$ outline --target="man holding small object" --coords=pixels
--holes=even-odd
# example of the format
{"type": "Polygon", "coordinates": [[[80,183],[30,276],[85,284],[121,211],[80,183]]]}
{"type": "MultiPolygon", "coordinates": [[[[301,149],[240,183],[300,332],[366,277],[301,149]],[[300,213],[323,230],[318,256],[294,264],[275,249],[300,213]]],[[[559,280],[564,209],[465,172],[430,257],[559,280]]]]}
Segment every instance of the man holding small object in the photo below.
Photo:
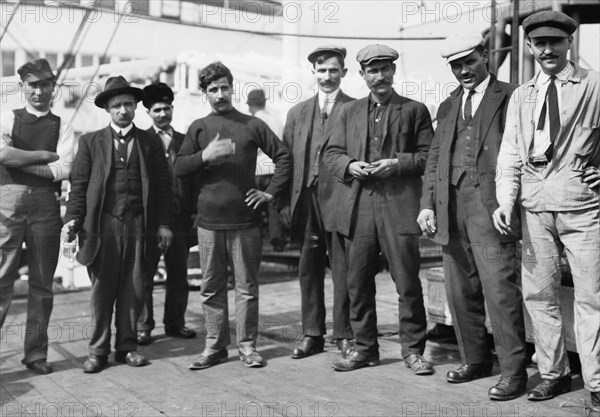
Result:
{"type": "Polygon", "coordinates": [[[205,319],[206,332],[205,347],[198,359],[189,365],[190,370],[204,369],[227,361],[229,340],[227,288],[227,263],[231,261],[235,278],[236,322],[237,345],[240,359],[246,367],[262,367],[265,361],[255,348],[258,335],[258,272],[261,259],[262,247],[259,212],[257,208],[264,203],[269,203],[285,189],[290,178],[291,160],[289,152],[285,146],[262,120],[241,113],[232,106],[233,77],[229,69],[220,62],[214,62],[200,72],[200,87],[206,95],[212,110],[211,114],[192,123],[187,133],[174,165],[176,176],[193,176],[193,189],[199,189],[195,224],[198,228],[198,237],[201,267],[204,273],[201,285],[201,296],[205,319]],[[275,167],[273,178],[264,192],[255,188],[255,170],[258,148],[274,161],[275,167]]]}

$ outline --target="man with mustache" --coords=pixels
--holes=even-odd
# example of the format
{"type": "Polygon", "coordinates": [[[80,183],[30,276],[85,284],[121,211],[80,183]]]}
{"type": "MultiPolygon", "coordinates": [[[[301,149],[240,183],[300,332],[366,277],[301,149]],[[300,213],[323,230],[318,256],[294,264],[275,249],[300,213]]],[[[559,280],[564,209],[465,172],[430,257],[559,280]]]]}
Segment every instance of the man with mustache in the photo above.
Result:
{"type": "MultiPolygon", "coordinates": [[[[187,260],[190,246],[196,244],[188,238],[192,224],[190,205],[190,189],[189,178],[177,178],[173,171],[174,160],[183,142],[184,135],[174,130],[172,126],[174,94],[170,87],[163,83],[147,85],[143,90],[144,97],[142,102],[154,124],[145,132],[161,140],[169,169],[174,200],[172,201],[175,216],[172,223],[173,239],[169,250],[163,255],[167,274],[163,321],[165,334],[170,336],[182,338],[192,338],[196,337],[196,332],[185,326],[185,312],[187,307],[189,290],[187,278],[187,260]]],[[[153,306],[153,289],[154,278],[161,255],[160,251],[154,250],[146,262],[147,267],[145,273],[146,294],[142,311],[138,320],[138,332],[137,336],[139,345],[146,345],[152,342],[151,333],[155,326],[153,306]]]]}
{"type": "Polygon", "coordinates": [[[59,257],[61,220],[59,198],[62,180],[68,179],[73,158],[74,134],[70,126],[50,111],[56,80],[48,62],[44,59],[36,59],[23,65],[17,70],[21,79],[20,86],[25,96],[25,107],[18,110],[2,112],[1,119],[0,156],[0,275],[0,325],[3,325],[13,296],[15,282],[19,277],[18,271],[22,254],[22,244],[26,242],[29,283],[28,288],[27,317],[24,342],[25,355],[22,362],[30,370],[41,375],[51,373],[54,368],[47,362],[48,340],[47,331],[53,304],[53,279],[59,257]]]}
{"type": "Polygon", "coordinates": [[[560,257],[565,253],[570,266],[574,285],[575,333],[585,388],[591,392],[592,405],[600,408],[600,134],[600,73],[582,68],[566,58],[578,23],[565,14],[557,11],[542,11],[527,17],[523,22],[529,50],[541,67],[541,72],[514,92],[508,108],[506,126],[498,159],[498,174],[496,178],[496,190],[499,207],[494,213],[495,227],[506,236],[517,227],[511,220],[518,199],[520,205],[523,239],[522,288],[525,305],[532,320],[538,367],[542,380],[527,396],[532,401],[546,400],[571,390],[571,379],[558,291],[561,283],[560,257]]]}
{"type": "Polygon", "coordinates": [[[371,92],[368,97],[345,104],[341,110],[325,153],[325,162],[345,190],[335,207],[333,215],[337,217],[338,231],[344,238],[348,263],[347,283],[350,301],[350,321],[355,343],[352,353],[333,362],[332,367],[338,371],[348,371],[379,364],[379,352],[375,298],[375,276],[378,272],[380,250],[386,256],[398,296],[399,334],[404,362],[416,375],[428,375],[434,372],[433,365],[422,356],[425,349],[427,326],[419,272],[420,264],[419,237],[421,233],[417,220],[422,183],[421,179],[433,133],[430,115],[425,105],[397,94],[392,86],[398,52],[386,45],[369,45],[359,51],[356,57],[361,66],[360,74],[371,92]]]}
{"type": "Polygon", "coordinates": [[[308,55],[308,60],[312,65],[318,88],[317,94],[289,109],[282,139],[292,152],[294,163],[292,186],[282,201],[282,216],[291,229],[292,239],[300,243],[299,279],[300,283],[303,337],[300,345],[293,350],[291,358],[300,359],[323,351],[326,330],[324,282],[326,262],[328,252],[334,287],[333,317],[334,321],[334,337],[344,358],[351,349],[352,334],[349,322],[349,304],[346,285],[346,266],[343,245],[335,232],[337,226],[333,208],[339,201],[337,180],[331,177],[330,171],[319,166],[322,161],[322,152],[329,139],[336,119],[343,104],[353,100],[340,90],[341,82],[347,71],[345,64],[346,49],[335,45],[325,45],[317,48],[308,55]]]}
{"type": "Polygon", "coordinates": [[[524,393],[527,383],[525,340],[521,293],[517,283],[516,264],[516,242],[519,236],[499,234],[494,228],[492,214],[498,206],[495,194],[495,168],[509,99],[514,87],[499,81],[487,69],[488,55],[481,33],[464,33],[447,38],[441,45],[441,54],[460,84],[440,106],[437,115],[438,125],[428,156],[421,202],[421,211],[417,220],[422,230],[436,242],[442,245],[446,294],[463,363],[458,369],[447,372],[446,379],[452,383],[461,383],[492,375],[493,361],[489,336],[485,327],[486,303],[502,375],[500,381],[488,391],[490,398],[497,400],[510,400],[524,393]]]}
{"type": "Polygon", "coordinates": [[[104,90],[95,97],[94,104],[108,113],[111,119],[109,126],[97,131],[85,134],[80,137],[71,175],[71,186],[63,230],[71,242],[78,233],[80,249],[76,259],[87,268],[92,284],[90,295],[93,326],[93,332],[89,341],[89,355],[83,366],[83,373],[98,373],[108,366],[113,310],[115,314],[115,361],[134,367],[149,365],[148,359],[137,352],[137,321],[143,305],[145,294],[143,273],[146,260],[151,260],[155,251],[167,252],[171,242],[172,197],[168,166],[160,139],[137,128],[133,123],[137,103],[143,99],[143,90],[131,86],[122,76],[108,78],[104,90]]]}
{"type": "Polygon", "coordinates": [[[199,190],[195,223],[197,227],[201,267],[204,273],[200,293],[204,313],[206,330],[205,347],[199,358],[187,366],[191,370],[201,370],[227,361],[230,339],[227,288],[227,263],[231,263],[235,278],[236,334],[239,358],[246,367],[262,367],[266,363],[256,348],[259,324],[259,303],[258,273],[261,261],[262,243],[259,224],[260,216],[259,205],[272,201],[284,191],[289,180],[291,169],[291,158],[287,149],[262,119],[242,114],[232,106],[233,76],[228,68],[220,62],[213,62],[200,71],[200,88],[206,94],[212,113],[193,122],[188,130],[174,166],[176,176],[194,175],[194,188],[199,190]],[[274,177],[264,192],[256,188],[255,173],[258,148],[275,162],[274,177]]]}

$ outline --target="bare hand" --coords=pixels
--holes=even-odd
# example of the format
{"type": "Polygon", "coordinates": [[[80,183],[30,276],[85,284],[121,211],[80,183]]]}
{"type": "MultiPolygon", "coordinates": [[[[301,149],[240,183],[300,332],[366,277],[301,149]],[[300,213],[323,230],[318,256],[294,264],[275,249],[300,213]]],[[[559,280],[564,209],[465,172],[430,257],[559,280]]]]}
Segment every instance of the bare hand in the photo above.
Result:
{"type": "Polygon", "coordinates": [[[49,151],[37,151],[39,152],[42,159],[39,163],[50,163],[58,160],[59,159],[59,155],[57,153],[49,151]]]}
{"type": "Polygon", "coordinates": [[[582,177],[582,181],[588,184],[588,186],[592,189],[596,188],[600,186],[600,170],[599,168],[589,167],[583,173],[582,177]]]}
{"type": "Polygon", "coordinates": [[[248,206],[254,208],[252,209],[256,209],[263,203],[267,203],[272,202],[274,198],[272,195],[254,188],[251,189],[246,192],[246,197],[245,201],[248,206]]]}
{"type": "Polygon", "coordinates": [[[161,253],[166,253],[171,245],[173,237],[173,233],[168,227],[162,226],[158,226],[158,247],[161,253]]]}
{"type": "Polygon", "coordinates": [[[353,177],[359,180],[363,180],[367,178],[369,176],[369,172],[368,172],[363,169],[369,165],[369,163],[362,161],[355,161],[351,163],[350,163],[348,167],[348,173],[353,177]]]}
{"type": "Polygon", "coordinates": [[[291,223],[291,211],[289,206],[286,206],[281,209],[279,213],[281,222],[287,227],[290,227],[291,223]]]}
{"type": "Polygon", "coordinates": [[[63,236],[62,240],[68,243],[69,242],[73,242],[75,239],[77,234],[75,228],[75,220],[70,220],[70,221],[64,224],[61,230],[61,235],[63,236]]]}
{"type": "Polygon", "coordinates": [[[232,155],[235,153],[235,145],[230,138],[219,139],[220,135],[218,132],[216,135],[202,152],[202,157],[204,161],[212,161],[232,155]]]}
{"type": "Polygon", "coordinates": [[[375,168],[370,171],[370,175],[377,178],[386,178],[396,173],[398,169],[398,159],[394,158],[395,159],[382,159],[374,162],[369,166],[375,168]]]}
{"type": "Polygon", "coordinates": [[[498,207],[493,214],[493,222],[495,227],[501,234],[506,235],[513,234],[511,226],[511,216],[513,208],[509,205],[503,205],[498,207]]]}
{"type": "Polygon", "coordinates": [[[429,236],[435,234],[436,230],[436,223],[435,212],[430,209],[422,209],[418,216],[417,221],[423,232],[424,233],[429,236]]]}

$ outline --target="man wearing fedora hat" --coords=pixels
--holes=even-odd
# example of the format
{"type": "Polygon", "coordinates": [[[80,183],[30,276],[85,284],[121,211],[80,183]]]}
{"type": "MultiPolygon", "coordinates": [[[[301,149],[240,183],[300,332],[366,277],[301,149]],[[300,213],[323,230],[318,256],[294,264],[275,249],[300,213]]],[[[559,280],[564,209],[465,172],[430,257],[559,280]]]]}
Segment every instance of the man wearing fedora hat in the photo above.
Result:
{"type": "Polygon", "coordinates": [[[328,253],[334,286],[333,331],[338,346],[345,357],[351,348],[352,333],[349,322],[349,305],[345,279],[346,266],[341,243],[333,233],[336,229],[336,219],[333,213],[333,206],[338,203],[335,193],[337,180],[333,181],[321,167],[323,151],[331,135],[335,121],[343,104],[355,100],[341,91],[340,85],[347,72],[345,65],[346,49],[335,45],[326,45],[317,48],[308,55],[308,61],[312,64],[318,90],[315,96],[297,104],[289,110],[284,130],[283,140],[292,152],[294,163],[292,186],[280,203],[283,220],[290,226],[292,239],[298,242],[301,248],[299,267],[303,337],[300,345],[293,350],[291,358],[300,359],[323,351],[326,330],[324,288],[325,267],[328,253]]]}
{"type": "MultiPolygon", "coordinates": [[[[173,195],[174,218],[172,223],[173,238],[169,251],[163,254],[167,274],[163,321],[165,334],[176,337],[185,338],[194,338],[197,332],[185,326],[185,314],[188,302],[189,287],[187,279],[187,259],[190,246],[197,244],[189,237],[195,235],[192,224],[191,211],[193,205],[190,201],[191,195],[189,178],[175,176],[173,169],[174,160],[183,142],[184,135],[174,130],[171,124],[173,113],[173,106],[174,94],[170,87],[163,83],[147,85],[143,90],[144,97],[142,102],[153,123],[146,131],[149,135],[158,137],[163,145],[163,150],[168,163],[173,195]]],[[[145,275],[146,293],[144,304],[138,323],[138,345],[146,345],[152,342],[151,333],[155,326],[153,303],[154,276],[156,272],[161,254],[159,250],[152,251],[153,258],[147,258],[145,275]]]]}
{"type": "Polygon", "coordinates": [[[379,346],[377,340],[377,321],[375,297],[375,276],[378,272],[378,262],[381,251],[385,255],[398,294],[399,336],[405,365],[418,375],[428,375],[434,372],[432,364],[423,357],[426,340],[426,318],[419,272],[420,264],[419,239],[421,231],[416,221],[422,184],[421,179],[433,133],[431,118],[425,105],[397,94],[393,87],[398,52],[385,45],[369,45],[359,51],[356,57],[361,66],[360,73],[370,91],[369,96],[346,104],[342,108],[325,152],[325,163],[345,191],[331,215],[337,218],[337,230],[344,238],[348,263],[347,281],[350,303],[350,321],[355,341],[353,352],[346,358],[337,359],[332,365],[336,371],[349,371],[366,366],[379,365],[379,346]]]}
{"type": "Polygon", "coordinates": [[[131,86],[122,76],[108,78],[104,90],[95,97],[95,105],[110,114],[111,121],[108,127],[80,136],[71,176],[71,186],[64,229],[70,241],[78,234],[80,248],[76,259],[87,268],[92,283],[90,299],[94,329],[89,341],[89,356],[83,366],[84,373],[98,373],[107,366],[110,351],[111,323],[114,308],[116,333],[114,361],[136,367],[149,364],[147,359],[137,352],[137,321],[142,308],[145,294],[143,272],[145,261],[155,259],[153,254],[157,249],[166,253],[171,242],[172,197],[168,166],[160,139],[139,129],[132,123],[137,104],[143,97],[143,90],[131,86]]]}
{"type": "Polygon", "coordinates": [[[59,240],[61,224],[59,196],[61,191],[61,181],[68,178],[73,157],[74,135],[70,126],[50,111],[55,85],[55,77],[46,59],[36,59],[26,63],[18,69],[25,100],[25,107],[17,110],[2,112],[0,146],[0,215],[2,219],[0,225],[0,324],[3,325],[12,299],[14,283],[18,278],[19,263],[22,255],[22,243],[26,242],[29,281],[27,315],[24,344],[25,356],[22,362],[35,373],[46,374],[52,372],[52,368],[47,362],[48,338],[47,331],[53,303],[53,279],[59,256],[59,240]]]}
{"type": "Polygon", "coordinates": [[[421,211],[417,220],[423,232],[442,245],[446,293],[463,364],[457,369],[447,372],[446,379],[451,383],[461,383],[492,375],[493,364],[490,339],[485,326],[486,304],[493,332],[494,343],[501,369],[501,381],[489,390],[489,396],[496,400],[509,400],[524,393],[527,380],[525,338],[521,293],[517,282],[516,265],[516,234],[500,235],[494,228],[492,214],[498,206],[495,194],[495,165],[503,133],[507,106],[514,87],[499,81],[487,69],[488,54],[481,33],[469,32],[448,37],[442,42],[441,53],[460,85],[440,106],[437,115],[438,124],[427,161],[421,204],[421,211]]]}
{"type": "Polygon", "coordinates": [[[498,159],[498,175],[496,179],[496,190],[499,207],[494,214],[495,227],[503,234],[509,234],[516,226],[511,220],[517,201],[520,205],[523,241],[522,286],[525,305],[532,320],[538,365],[542,382],[527,394],[529,400],[546,400],[571,390],[571,379],[558,291],[561,279],[560,258],[565,253],[572,272],[575,303],[575,336],[585,386],[591,393],[592,404],[600,408],[600,140],[600,73],[582,68],[566,58],[578,23],[565,14],[557,11],[540,11],[526,18],[523,23],[529,50],[541,67],[541,71],[514,92],[508,108],[506,126],[498,159]]]}

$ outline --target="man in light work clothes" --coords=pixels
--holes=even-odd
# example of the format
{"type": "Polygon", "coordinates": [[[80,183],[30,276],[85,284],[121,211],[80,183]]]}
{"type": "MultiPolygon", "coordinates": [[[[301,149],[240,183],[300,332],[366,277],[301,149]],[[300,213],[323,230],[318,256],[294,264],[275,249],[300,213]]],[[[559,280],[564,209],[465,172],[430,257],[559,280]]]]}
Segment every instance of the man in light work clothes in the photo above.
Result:
{"type": "Polygon", "coordinates": [[[3,327],[13,295],[22,253],[22,244],[26,243],[28,271],[28,290],[27,319],[24,342],[25,357],[22,361],[28,369],[40,374],[48,374],[54,370],[47,361],[48,339],[47,331],[53,304],[53,279],[59,256],[61,220],[59,199],[62,180],[68,179],[73,158],[74,134],[70,126],[49,110],[57,80],[46,59],[36,59],[25,64],[17,70],[21,80],[20,85],[25,97],[25,107],[17,110],[2,112],[1,119],[0,158],[0,267],[0,323],[3,327]]]}
{"type": "Polygon", "coordinates": [[[516,235],[500,235],[493,226],[492,214],[498,206],[495,193],[495,167],[504,129],[507,106],[514,87],[499,81],[487,69],[488,55],[481,33],[471,32],[448,37],[441,45],[441,53],[460,85],[441,105],[437,114],[438,124],[427,162],[420,213],[417,220],[422,230],[436,242],[442,244],[446,293],[463,364],[457,369],[449,371],[446,376],[448,382],[461,383],[492,375],[492,348],[485,324],[486,304],[502,375],[499,383],[489,390],[489,397],[496,400],[508,400],[524,394],[527,382],[525,340],[521,293],[517,282],[516,235]]]}
{"type": "Polygon", "coordinates": [[[330,170],[321,170],[323,151],[330,138],[337,116],[343,104],[353,100],[341,90],[340,85],[347,72],[345,65],[346,49],[335,45],[325,45],[317,48],[308,55],[308,61],[312,64],[318,90],[316,95],[296,105],[289,110],[284,130],[283,140],[292,152],[294,163],[292,186],[280,204],[282,216],[290,226],[292,239],[298,242],[301,248],[299,267],[303,337],[301,342],[292,352],[292,358],[300,359],[323,351],[326,322],[324,279],[328,252],[334,287],[333,317],[334,323],[333,334],[344,357],[350,352],[352,336],[349,320],[349,302],[346,283],[346,264],[342,241],[335,232],[338,224],[333,209],[339,202],[339,188],[337,179],[331,177],[330,170]]]}
{"type": "Polygon", "coordinates": [[[538,366],[542,381],[528,393],[528,399],[534,401],[546,400],[571,390],[571,378],[558,290],[561,282],[560,258],[565,252],[573,276],[575,306],[575,335],[585,388],[590,391],[592,404],[600,408],[600,95],[600,73],[582,68],[566,58],[578,24],[568,16],[558,11],[541,11],[530,16],[522,22],[529,50],[541,67],[541,71],[515,91],[509,105],[505,130],[498,159],[497,196],[499,207],[494,214],[495,227],[503,234],[509,234],[516,226],[510,220],[514,210],[521,209],[523,242],[522,287],[525,304],[532,321],[538,366]]]}

